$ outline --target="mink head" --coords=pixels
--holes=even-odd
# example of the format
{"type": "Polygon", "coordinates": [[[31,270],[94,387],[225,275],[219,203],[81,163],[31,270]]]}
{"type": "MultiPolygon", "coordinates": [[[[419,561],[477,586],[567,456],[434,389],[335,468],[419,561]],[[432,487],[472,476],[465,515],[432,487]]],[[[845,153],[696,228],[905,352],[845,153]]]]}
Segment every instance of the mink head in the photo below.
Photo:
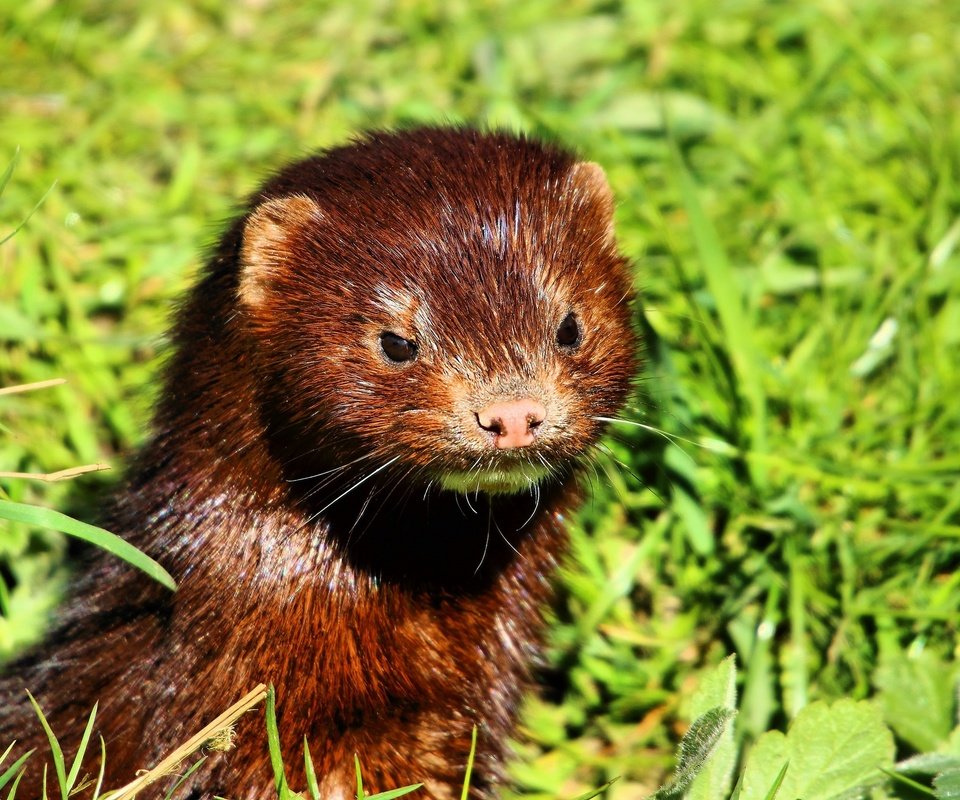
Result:
{"type": "Polygon", "coordinates": [[[248,345],[250,374],[265,421],[297,455],[290,460],[291,478],[316,466],[356,461],[364,474],[388,465],[409,480],[457,491],[513,492],[565,471],[598,437],[603,418],[619,412],[635,369],[635,339],[630,320],[631,283],[628,266],[617,250],[612,227],[613,199],[602,169],[555,148],[521,137],[464,130],[423,129],[376,135],[288,167],[257,193],[242,224],[235,292],[240,310],[233,322],[248,345]]]}

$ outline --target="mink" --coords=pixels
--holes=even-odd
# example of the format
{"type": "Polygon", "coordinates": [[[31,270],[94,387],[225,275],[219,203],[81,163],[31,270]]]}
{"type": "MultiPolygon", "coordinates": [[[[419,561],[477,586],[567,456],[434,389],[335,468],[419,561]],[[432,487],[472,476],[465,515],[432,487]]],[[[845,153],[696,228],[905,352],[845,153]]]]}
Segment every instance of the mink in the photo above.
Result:
{"type": "MultiPolygon", "coordinates": [[[[37,746],[20,793],[35,797],[48,747],[25,691],[33,692],[69,754],[76,748],[91,706],[99,700],[96,728],[106,741],[106,785],[117,787],[158,761],[260,681],[275,685],[281,743],[288,765],[298,764],[307,737],[324,798],[345,800],[354,794],[354,754],[359,754],[370,793],[422,781],[421,797],[450,798],[460,794],[474,725],[480,730],[472,783],[474,797],[496,797],[523,693],[532,685],[557,566],[567,543],[565,526],[579,499],[578,481],[608,418],[620,414],[638,364],[631,269],[614,240],[612,191],[601,168],[551,144],[509,133],[438,127],[368,134],[285,167],[252,195],[214,249],[194,288],[177,311],[150,435],[109,503],[103,523],[165,566],[179,584],[174,594],[110,555],[95,555],[78,576],[46,642],[8,666],[0,680],[0,745],[18,739],[15,753],[37,746]]],[[[211,756],[186,784],[187,796],[276,797],[261,713],[242,718],[232,750],[211,756]]]]}

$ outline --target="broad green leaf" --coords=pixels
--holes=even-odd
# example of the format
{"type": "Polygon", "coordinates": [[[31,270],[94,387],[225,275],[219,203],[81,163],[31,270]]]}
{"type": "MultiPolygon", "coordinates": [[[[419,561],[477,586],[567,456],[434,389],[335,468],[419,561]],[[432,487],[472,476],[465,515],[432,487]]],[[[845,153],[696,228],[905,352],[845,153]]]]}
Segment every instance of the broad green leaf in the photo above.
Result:
{"type": "Polygon", "coordinates": [[[737,672],[735,655],[730,655],[716,666],[702,673],[696,688],[682,706],[682,713],[685,718],[692,721],[712,708],[719,707],[735,710],[737,697],[736,692],[736,684],[737,672]]]}
{"type": "Polygon", "coordinates": [[[930,650],[925,650],[915,655],[898,652],[883,654],[873,680],[878,688],[878,701],[885,720],[898,736],[920,753],[938,750],[948,739],[954,726],[958,669],[956,665],[946,663],[930,650]]]}
{"type": "Polygon", "coordinates": [[[784,766],[789,763],[777,797],[808,800],[826,800],[842,795],[854,794],[884,780],[881,769],[892,767],[894,750],[893,737],[875,706],[865,701],[855,702],[846,698],[829,706],[822,702],[813,703],[800,711],[786,735],[773,730],[760,737],[750,752],[743,776],[741,800],[764,800],[784,766]]]}
{"type": "Polygon", "coordinates": [[[101,528],[74,519],[52,509],[0,500],[0,518],[51,529],[82,539],[96,545],[133,565],[169,589],[175,590],[177,585],[168,572],[155,561],[121,538],[101,528]]]}
{"type": "Polygon", "coordinates": [[[960,769],[952,769],[937,776],[934,780],[933,784],[935,793],[938,800],[960,800],[960,769]]]}
{"type": "Polygon", "coordinates": [[[735,712],[727,708],[717,707],[709,710],[697,718],[681,740],[678,750],[678,763],[671,782],[658,790],[654,796],[655,800],[674,800],[683,796],[713,753],[724,732],[728,729],[735,712]]]}
{"type": "Polygon", "coordinates": [[[896,772],[901,773],[934,776],[939,773],[955,769],[960,769],[960,755],[949,752],[938,752],[936,753],[925,753],[913,756],[900,762],[896,766],[896,772]]]}
{"type": "Polygon", "coordinates": [[[946,751],[957,756],[960,756],[960,725],[951,732],[945,747],[946,751]]]}
{"type": "MultiPolygon", "coordinates": [[[[729,795],[736,758],[736,750],[732,720],[721,733],[712,754],[685,794],[686,800],[721,800],[729,795]]],[[[732,654],[714,668],[704,673],[697,688],[684,708],[684,716],[688,719],[696,718],[713,708],[719,707],[735,713],[736,707],[736,659],[732,654]]]]}

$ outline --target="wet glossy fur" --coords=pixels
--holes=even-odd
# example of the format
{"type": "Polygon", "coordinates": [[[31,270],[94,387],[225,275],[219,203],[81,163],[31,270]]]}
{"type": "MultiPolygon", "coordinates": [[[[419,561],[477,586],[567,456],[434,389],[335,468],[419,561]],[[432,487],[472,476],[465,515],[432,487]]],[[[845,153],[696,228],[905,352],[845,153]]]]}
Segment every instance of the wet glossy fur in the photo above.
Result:
{"type": "MultiPolygon", "coordinates": [[[[95,556],[46,644],[8,669],[0,684],[0,740],[45,747],[23,689],[33,690],[71,753],[91,705],[99,699],[98,729],[106,737],[108,785],[117,786],[158,760],[259,681],[277,685],[280,728],[288,764],[299,764],[303,735],[308,736],[325,799],[352,797],[353,752],[360,753],[369,792],[422,780],[438,799],[459,794],[473,724],[481,725],[474,785],[485,795],[502,779],[506,743],[540,646],[543,609],[551,597],[551,577],[565,546],[564,518],[577,500],[572,470],[599,435],[598,417],[617,413],[635,367],[628,270],[612,239],[610,193],[599,169],[527,138],[444,129],[378,134],[291,166],[264,185],[226,233],[172,328],[174,347],[150,440],[136,457],[105,523],[163,563],[180,584],[174,595],[114,559],[95,556]],[[489,447],[473,416],[484,402],[535,395],[549,414],[536,446],[506,453],[489,447]],[[446,475],[460,474],[484,489],[496,470],[552,476],[518,494],[441,491],[446,475]],[[418,357],[409,364],[390,363],[377,348],[384,330],[417,341],[418,357]],[[556,327],[573,310],[584,337],[575,353],[557,348],[556,327]]],[[[260,712],[240,721],[236,750],[212,757],[191,783],[195,792],[242,798],[274,797],[260,712]]],[[[21,796],[33,797],[41,759],[36,757],[21,796]]]]}

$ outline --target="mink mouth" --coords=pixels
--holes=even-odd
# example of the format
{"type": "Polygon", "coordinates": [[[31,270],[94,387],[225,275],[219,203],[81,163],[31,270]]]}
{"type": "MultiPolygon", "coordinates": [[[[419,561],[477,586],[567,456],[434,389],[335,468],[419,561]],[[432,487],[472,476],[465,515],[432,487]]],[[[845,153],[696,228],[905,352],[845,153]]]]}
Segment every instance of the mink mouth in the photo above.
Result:
{"type": "Polygon", "coordinates": [[[553,475],[554,471],[545,465],[527,462],[510,465],[504,465],[497,467],[480,467],[468,470],[448,470],[438,475],[437,481],[444,490],[465,494],[481,492],[488,494],[516,494],[530,489],[553,475]]]}

